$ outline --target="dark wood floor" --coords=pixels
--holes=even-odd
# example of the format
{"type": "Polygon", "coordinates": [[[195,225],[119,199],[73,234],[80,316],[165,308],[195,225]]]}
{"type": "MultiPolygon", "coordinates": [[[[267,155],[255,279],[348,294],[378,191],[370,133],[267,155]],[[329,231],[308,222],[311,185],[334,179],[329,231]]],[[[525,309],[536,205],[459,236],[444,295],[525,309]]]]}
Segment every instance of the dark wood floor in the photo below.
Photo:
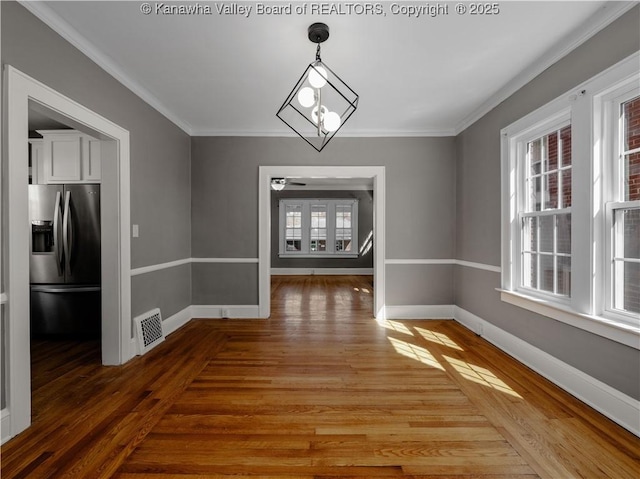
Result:
{"type": "Polygon", "coordinates": [[[271,320],[193,320],[151,352],[120,367],[101,367],[88,346],[68,349],[75,367],[64,371],[59,360],[46,360],[46,352],[36,354],[34,377],[34,425],[2,447],[2,478],[101,478],[139,479],[248,477],[257,478],[365,478],[388,477],[437,478],[637,478],[640,467],[640,440],[507,356],[453,321],[375,321],[372,317],[372,286],[370,277],[273,277],[271,320]]]}

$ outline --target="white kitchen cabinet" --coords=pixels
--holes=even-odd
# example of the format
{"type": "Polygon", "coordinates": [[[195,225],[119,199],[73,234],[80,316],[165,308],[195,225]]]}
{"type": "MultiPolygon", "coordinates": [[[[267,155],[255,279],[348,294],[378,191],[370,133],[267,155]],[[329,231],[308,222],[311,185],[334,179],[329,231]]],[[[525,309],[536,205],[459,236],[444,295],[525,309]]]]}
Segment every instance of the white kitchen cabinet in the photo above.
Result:
{"type": "Polygon", "coordinates": [[[101,141],[85,135],[82,138],[82,177],[84,181],[97,182],[101,180],[101,141]]]}
{"type": "Polygon", "coordinates": [[[45,184],[44,165],[44,145],[42,139],[28,139],[31,146],[31,153],[30,170],[31,184],[45,184]]]}
{"type": "Polygon", "coordinates": [[[50,184],[71,183],[99,183],[101,178],[101,160],[100,141],[75,130],[37,130],[43,137],[43,161],[44,183],[50,184]]]}

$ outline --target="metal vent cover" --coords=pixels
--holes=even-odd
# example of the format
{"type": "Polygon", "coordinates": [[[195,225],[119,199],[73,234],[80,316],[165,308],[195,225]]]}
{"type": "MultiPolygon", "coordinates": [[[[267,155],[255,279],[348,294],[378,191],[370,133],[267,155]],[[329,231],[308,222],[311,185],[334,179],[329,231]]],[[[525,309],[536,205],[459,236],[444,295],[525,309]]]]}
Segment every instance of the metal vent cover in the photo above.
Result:
{"type": "Polygon", "coordinates": [[[140,355],[144,354],[165,340],[165,336],[163,331],[161,313],[159,308],[156,308],[141,315],[134,318],[136,329],[138,351],[140,355]]]}

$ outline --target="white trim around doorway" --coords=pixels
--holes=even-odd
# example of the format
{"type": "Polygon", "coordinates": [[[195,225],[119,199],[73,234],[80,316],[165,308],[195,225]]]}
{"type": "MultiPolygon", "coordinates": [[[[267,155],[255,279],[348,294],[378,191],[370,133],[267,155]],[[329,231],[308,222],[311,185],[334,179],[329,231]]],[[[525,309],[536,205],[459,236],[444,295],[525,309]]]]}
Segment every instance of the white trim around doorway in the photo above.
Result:
{"type": "Polygon", "coordinates": [[[374,197],[373,201],[374,219],[373,223],[374,239],[373,247],[374,261],[374,309],[373,314],[377,319],[382,319],[385,311],[385,198],[385,166],[260,166],[259,172],[259,313],[261,318],[268,318],[270,314],[271,237],[271,179],[283,177],[318,178],[373,178],[374,197]]]}
{"type": "Polygon", "coordinates": [[[3,74],[4,106],[6,113],[6,138],[3,159],[6,175],[3,179],[7,203],[4,207],[5,218],[3,222],[8,232],[5,262],[7,327],[9,349],[7,357],[7,407],[11,418],[3,418],[3,424],[10,424],[10,432],[2,431],[3,439],[14,436],[28,427],[31,421],[29,293],[28,208],[28,127],[29,105],[34,104],[66,120],[75,127],[90,131],[102,140],[103,189],[101,201],[103,219],[108,227],[103,227],[102,294],[103,305],[102,342],[103,364],[121,364],[131,359],[131,295],[129,226],[130,220],[130,169],[129,132],[9,65],[5,65],[3,74]]]}

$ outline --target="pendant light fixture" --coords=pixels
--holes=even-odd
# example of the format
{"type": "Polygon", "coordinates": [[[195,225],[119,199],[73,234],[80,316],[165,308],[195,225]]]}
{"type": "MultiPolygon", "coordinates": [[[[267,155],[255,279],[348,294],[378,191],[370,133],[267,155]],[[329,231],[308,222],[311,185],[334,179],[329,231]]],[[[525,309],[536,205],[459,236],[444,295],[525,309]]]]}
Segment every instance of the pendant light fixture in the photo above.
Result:
{"type": "Polygon", "coordinates": [[[310,41],[317,44],[316,57],[315,61],[308,66],[278,111],[277,116],[301,137],[318,151],[323,149],[352,114],[356,110],[359,96],[345,83],[321,60],[320,51],[320,44],[329,38],[329,27],[323,23],[314,23],[308,29],[308,37],[310,41]]]}

